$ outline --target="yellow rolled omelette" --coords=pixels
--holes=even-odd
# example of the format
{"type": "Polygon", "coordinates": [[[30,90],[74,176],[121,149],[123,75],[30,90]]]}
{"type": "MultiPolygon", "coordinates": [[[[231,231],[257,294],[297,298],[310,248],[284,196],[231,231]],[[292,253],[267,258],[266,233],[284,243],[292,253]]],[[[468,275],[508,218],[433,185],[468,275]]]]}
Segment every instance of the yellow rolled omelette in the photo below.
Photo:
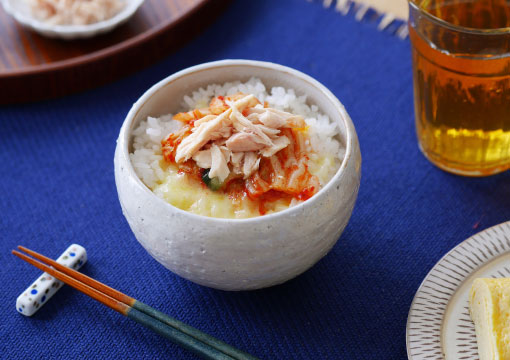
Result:
{"type": "Polygon", "coordinates": [[[472,285],[469,298],[469,307],[470,315],[475,325],[478,348],[480,360],[510,360],[510,278],[476,278],[472,285]]]}

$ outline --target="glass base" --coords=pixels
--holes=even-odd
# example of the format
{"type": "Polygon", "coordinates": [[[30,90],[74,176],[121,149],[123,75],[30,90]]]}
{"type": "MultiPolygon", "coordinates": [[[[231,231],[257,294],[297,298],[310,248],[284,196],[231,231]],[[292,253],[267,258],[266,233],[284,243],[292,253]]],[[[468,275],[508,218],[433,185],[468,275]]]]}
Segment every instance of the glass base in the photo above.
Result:
{"type": "Polygon", "coordinates": [[[465,176],[470,177],[485,177],[497,174],[505,171],[510,169],[510,164],[498,165],[491,166],[480,168],[476,168],[466,167],[465,165],[453,162],[449,162],[434,155],[435,154],[426,153],[419,142],[419,148],[422,154],[433,164],[437,167],[444,171],[457,175],[465,176]]]}

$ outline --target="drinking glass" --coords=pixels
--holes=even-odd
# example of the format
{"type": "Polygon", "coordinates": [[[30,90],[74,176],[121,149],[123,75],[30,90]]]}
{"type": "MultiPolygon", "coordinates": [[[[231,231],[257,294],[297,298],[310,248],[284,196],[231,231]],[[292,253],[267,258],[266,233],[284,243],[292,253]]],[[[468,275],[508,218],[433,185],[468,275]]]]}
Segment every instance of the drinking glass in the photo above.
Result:
{"type": "Polygon", "coordinates": [[[416,131],[420,149],[431,162],[442,169],[457,174],[469,176],[485,176],[495,174],[510,168],[510,0],[410,0],[409,30],[412,48],[416,131]]]}

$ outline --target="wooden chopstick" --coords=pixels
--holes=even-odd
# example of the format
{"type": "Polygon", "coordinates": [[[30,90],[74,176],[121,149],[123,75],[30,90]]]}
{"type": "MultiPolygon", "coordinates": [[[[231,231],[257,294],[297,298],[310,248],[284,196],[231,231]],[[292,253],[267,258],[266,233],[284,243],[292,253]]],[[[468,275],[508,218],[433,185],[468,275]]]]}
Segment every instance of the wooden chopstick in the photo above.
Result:
{"type": "Polygon", "coordinates": [[[255,360],[256,358],[217,339],[176,319],[173,318],[141,302],[82,273],[62,265],[52,259],[27,248],[22,246],[18,246],[19,249],[39,260],[70,276],[111,297],[168,325],[173,327],[182,332],[236,359],[243,360],[255,360]]]}
{"type": "Polygon", "coordinates": [[[118,312],[138,322],[179,345],[193,352],[202,358],[212,360],[218,359],[225,360],[232,360],[233,358],[195,339],[181,332],[176,329],[161,322],[156,319],[129,306],[65,274],[29,257],[13,249],[12,253],[34,266],[42,270],[69,285],[100,302],[118,312]]]}
{"type": "Polygon", "coordinates": [[[66,267],[45,256],[19,245],[19,249],[39,260],[52,266],[52,268],[17,251],[13,250],[13,254],[91,297],[118,312],[138,322],[200,356],[207,359],[224,359],[255,360],[256,358],[190,326],[179,321],[145,304],[75,270],[66,267]]]}

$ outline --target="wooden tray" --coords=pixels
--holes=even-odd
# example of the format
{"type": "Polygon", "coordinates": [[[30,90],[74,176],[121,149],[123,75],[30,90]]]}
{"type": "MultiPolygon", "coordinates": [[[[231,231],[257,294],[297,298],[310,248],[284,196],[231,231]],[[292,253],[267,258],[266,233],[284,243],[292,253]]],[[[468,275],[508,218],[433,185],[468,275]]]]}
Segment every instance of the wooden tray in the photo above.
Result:
{"type": "Polygon", "coordinates": [[[91,88],[112,81],[155,62],[179,47],[210,25],[228,4],[230,0],[146,0],[136,14],[125,24],[109,33],[89,39],[68,41],[45,38],[24,28],[17,23],[0,8],[0,104],[32,101],[61,96],[91,88]]]}

